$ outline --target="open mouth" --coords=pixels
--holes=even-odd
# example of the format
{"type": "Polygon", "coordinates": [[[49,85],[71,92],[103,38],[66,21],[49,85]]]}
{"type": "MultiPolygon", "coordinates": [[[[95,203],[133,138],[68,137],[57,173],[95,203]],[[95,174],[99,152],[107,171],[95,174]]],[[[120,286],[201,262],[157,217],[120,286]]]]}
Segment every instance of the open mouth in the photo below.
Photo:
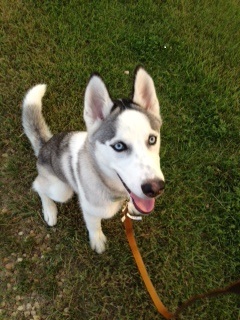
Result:
{"type": "Polygon", "coordinates": [[[129,194],[133,204],[137,211],[143,214],[148,214],[152,211],[153,211],[155,204],[155,198],[143,199],[134,194],[127,186],[118,174],[117,174],[122,183],[129,194]]]}

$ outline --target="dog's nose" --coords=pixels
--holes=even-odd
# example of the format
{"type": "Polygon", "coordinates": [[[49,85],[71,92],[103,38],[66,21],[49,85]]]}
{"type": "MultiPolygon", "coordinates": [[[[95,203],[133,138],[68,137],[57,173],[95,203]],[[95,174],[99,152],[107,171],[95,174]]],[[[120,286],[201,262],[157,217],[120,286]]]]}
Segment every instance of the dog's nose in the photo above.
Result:
{"type": "Polygon", "coordinates": [[[150,180],[141,185],[142,190],[145,195],[152,198],[157,196],[158,195],[164,190],[165,184],[163,180],[150,180]]]}

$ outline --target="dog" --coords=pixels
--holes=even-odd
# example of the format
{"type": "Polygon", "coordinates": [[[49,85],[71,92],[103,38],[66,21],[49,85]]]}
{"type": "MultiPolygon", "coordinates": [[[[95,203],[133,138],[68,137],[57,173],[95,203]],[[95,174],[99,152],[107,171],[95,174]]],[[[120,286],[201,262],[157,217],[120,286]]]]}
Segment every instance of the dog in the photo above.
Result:
{"type": "Polygon", "coordinates": [[[101,220],[113,217],[120,209],[126,199],[130,200],[129,209],[132,214],[139,215],[146,215],[154,209],[155,198],[163,192],[165,181],[160,166],[160,128],[162,123],[159,104],[153,80],[144,68],[140,66],[135,69],[132,98],[112,100],[104,82],[99,74],[94,73],[90,78],[85,91],[84,102],[84,120],[87,128],[87,132],[63,132],[53,136],[42,115],[42,99],[46,90],[46,84],[36,85],[28,91],[23,101],[22,110],[22,120],[24,131],[30,141],[37,158],[37,167],[38,175],[33,183],[33,189],[39,194],[42,204],[44,219],[49,226],[54,226],[57,222],[57,207],[55,202],[64,203],[72,197],[74,192],[77,193],[89,236],[91,248],[100,254],[105,251],[106,239],[101,226],[101,220]]]}

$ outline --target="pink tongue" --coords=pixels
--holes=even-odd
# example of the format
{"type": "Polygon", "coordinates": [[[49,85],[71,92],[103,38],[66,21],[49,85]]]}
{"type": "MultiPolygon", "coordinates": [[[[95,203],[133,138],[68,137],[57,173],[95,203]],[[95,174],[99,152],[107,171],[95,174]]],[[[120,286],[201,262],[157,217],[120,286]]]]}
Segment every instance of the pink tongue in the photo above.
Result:
{"type": "Polygon", "coordinates": [[[155,199],[154,198],[148,199],[144,199],[140,198],[131,192],[130,195],[133,200],[135,206],[137,210],[143,213],[150,213],[154,208],[155,203],[155,199]]]}

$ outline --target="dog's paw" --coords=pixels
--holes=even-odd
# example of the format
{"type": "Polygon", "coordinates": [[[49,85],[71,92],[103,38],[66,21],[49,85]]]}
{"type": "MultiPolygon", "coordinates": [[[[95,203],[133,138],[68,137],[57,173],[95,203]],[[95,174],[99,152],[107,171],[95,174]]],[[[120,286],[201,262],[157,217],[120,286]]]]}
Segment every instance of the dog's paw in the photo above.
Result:
{"type": "Polygon", "coordinates": [[[48,225],[48,226],[52,227],[56,225],[57,223],[57,211],[56,207],[52,207],[54,208],[50,208],[52,209],[47,211],[45,210],[43,210],[44,219],[45,221],[48,225]]]}
{"type": "Polygon", "coordinates": [[[106,236],[104,235],[102,231],[99,231],[90,236],[90,242],[91,248],[99,254],[103,253],[105,251],[106,247],[105,245],[107,240],[106,236]]]}

